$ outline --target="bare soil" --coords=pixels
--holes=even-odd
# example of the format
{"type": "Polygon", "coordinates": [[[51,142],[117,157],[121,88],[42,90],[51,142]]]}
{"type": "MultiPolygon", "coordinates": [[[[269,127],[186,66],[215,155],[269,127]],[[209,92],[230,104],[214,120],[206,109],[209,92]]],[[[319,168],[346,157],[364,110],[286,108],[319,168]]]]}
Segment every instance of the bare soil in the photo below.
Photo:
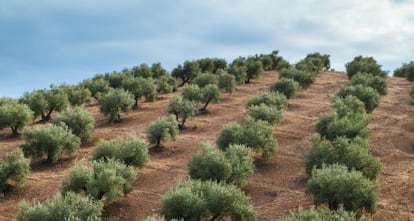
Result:
{"type": "MultiPolygon", "coordinates": [[[[258,220],[277,220],[289,214],[291,210],[301,206],[306,208],[312,205],[311,196],[306,195],[304,190],[307,179],[303,164],[303,155],[315,130],[314,126],[319,116],[331,109],[331,104],[335,91],[348,83],[345,73],[325,72],[319,74],[314,85],[302,92],[295,98],[289,100],[289,107],[280,124],[274,127],[274,134],[279,144],[279,151],[276,157],[267,162],[256,159],[256,171],[243,189],[251,198],[258,220]]],[[[210,104],[207,112],[189,119],[185,130],[181,131],[175,141],[166,142],[162,150],[150,149],[151,161],[145,169],[137,169],[139,176],[133,185],[134,189],[130,194],[105,208],[103,220],[142,220],[147,216],[159,211],[161,198],[175,183],[188,177],[187,164],[191,157],[198,149],[199,142],[209,142],[214,143],[224,124],[233,121],[242,121],[246,113],[245,104],[250,97],[260,92],[268,91],[269,87],[277,78],[277,72],[266,72],[262,77],[247,85],[238,86],[236,91],[231,95],[223,93],[220,104],[210,104]]],[[[397,78],[389,78],[389,94],[382,98],[380,106],[373,112],[372,116],[370,141],[374,155],[380,158],[385,165],[379,180],[379,205],[377,213],[373,216],[373,220],[414,220],[414,108],[408,95],[409,81],[397,78]]],[[[94,146],[93,142],[85,145],[72,156],[66,156],[56,164],[48,164],[41,161],[31,161],[32,171],[24,187],[7,192],[4,198],[0,199],[0,220],[8,221],[14,218],[21,200],[44,200],[59,192],[62,180],[66,177],[70,168],[77,160],[90,159],[94,146]]],[[[145,139],[145,130],[152,121],[166,114],[166,108],[170,98],[178,93],[163,95],[154,103],[140,102],[140,109],[124,116],[121,123],[113,124],[107,123],[107,118],[99,113],[99,107],[94,104],[88,108],[95,118],[97,126],[93,140],[108,139],[119,136],[135,135],[145,139]]],[[[0,134],[0,153],[11,151],[17,148],[23,141],[19,138],[11,138],[7,136],[8,130],[2,130],[0,134]]]]}

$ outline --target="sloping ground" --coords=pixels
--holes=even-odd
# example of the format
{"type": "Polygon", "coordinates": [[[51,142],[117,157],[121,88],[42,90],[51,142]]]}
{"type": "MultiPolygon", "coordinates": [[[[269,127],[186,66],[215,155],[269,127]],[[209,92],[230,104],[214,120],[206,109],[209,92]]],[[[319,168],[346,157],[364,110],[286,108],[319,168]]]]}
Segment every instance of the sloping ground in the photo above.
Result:
{"type": "Polygon", "coordinates": [[[378,210],[374,217],[374,220],[414,220],[414,107],[408,94],[410,84],[407,80],[400,78],[390,78],[388,82],[388,95],[382,98],[380,105],[372,114],[372,120],[369,126],[371,133],[370,142],[374,155],[380,158],[384,165],[382,173],[379,179],[379,203],[378,210]]]}
{"type": "Polygon", "coordinates": [[[246,189],[248,194],[250,194],[257,214],[258,220],[277,220],[289,214],[292,209],[296,209],[300,206],[305,207],[312,205],[311,197],[305,195],[305,185],[307,178],[303,162],[303,155],[310,142],[310,138],[315,132],[315,125],[317,120],[320,115],[331,110],[331,103],[336,91],[348,82],[346,75],[337,73],[326,72],[319,74],[314,84],[306,90],[301,92],[297,97],[289,100],[289,105],[288,109],[284,114],[282,122],[278,125],[276,125],[274,131],[279,144],[279,151],[277,156],[269,162],[258,165],[255,174],[250,178],[246,189]]]}
{"type": "MultiPolygon", "coordinates": [[[[289,107],[280,124],[275,126],[274,132],[279,144],[279,154],[268,162],[256,161],[256,170],[244,189],[251,197],[259,220],[277,220],[299,206],[307,207],[312,204],[311,197],[305,195],[304,190],[306,179],[303,163],[303,154],[309,143],[309,138],[315,131],[314,126],[319,116],[331,109],[331,102],[336,90],[348,83],[346,75],[331,72],[319,74],[314,85],[289,101],[289,107]]],[[[244,106],[247,100],[256,93],[267,91],[277,77],[277,72],[266,72],[264,76],[248,85],[239,86],[233,95],[223,94],[220,104],[213,104],[208,107],[208,113],[191,118],[188,122],[188,128],[179,135],[176,140],[165,143],[166,148],[160,151],[150,150],[151,160],[146,168],[139,170],[139,178],[135,181],[133,192],[106,208],[103,220],[141,220],[148,215],[157,212],[160,207],[161,196],[177,182],[187,178],[187,163],[198,148],[198,144],[203,141],[214,142],[225,123],[232,121],[240,121],[244,118],[246,110],[244,106]]],[[[408,220],[413,219],[414,194],[413,189],[414,176],[413,149],[414,137],[414,108],[411,104],[407,92],[410,83],[402,79],[389,78],[389,94],[382,98],[382,102],[372,115],[372,135],[370,139],[374,154],[384,162],[384,170],[380,177],[380,194],[379,209],[373,220],[408,220]]],[[[16,213],[18,202],[23,199],[30,200],[44,200],[59,192],[61,182],[66,177],[68,170],[77,159],[89,159],[94,146],[90,144],[85,146],[72,157],[68,157],[54,165],[49,165],[37,162],[32,162],[32,171],[25,187],[8,193],[0,202],[0,220],[12,220],[16,213]]],[[[163,95],[160,100],[154,103],[142,103],[140,110],[134,112],[124,117],[122,123],[110,125],[106,118],[100,114],[97,106],[88,107],[97,121],[97,128],[94,134],[94,140],[107,139],[121,135],[133,134],[144,138],[149,123],[161,116],[165,115],[168,101],[175,94],[163,95]]],[[[0,153],[15,149],[22,141],[18,138],[0,138],[0,153]]],[[[0,137],[4,134],[8,131],[0,131],[0,137]]]]}

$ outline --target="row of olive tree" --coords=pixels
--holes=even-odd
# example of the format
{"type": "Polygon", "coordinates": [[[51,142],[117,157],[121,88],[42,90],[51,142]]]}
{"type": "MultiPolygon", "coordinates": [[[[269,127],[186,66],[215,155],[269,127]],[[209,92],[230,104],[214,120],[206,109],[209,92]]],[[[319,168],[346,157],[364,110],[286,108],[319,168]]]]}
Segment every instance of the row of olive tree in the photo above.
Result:
{"type": "Polygon", "coordinates": [[[22,202],[18,211],[17,220],[100,220],[104,206],[113,202],[120,197],[124,196],[131,192],[133,188],[132,183],[137,177],[134,167],[142,168],[146,165],[149,159],[147,143],[141,139],[133,137],[127,137],[125,138],[117,138],[106,141],[100,141],[93,152],[92,162],[79,161],[70,169],[68,177],[62,182],[61,193],[56,195],[53,199],[48,200],[44,203],[39,203],[31,204],[27,202],[22,202]]]}
{"type": "MultiPolygon", "coordinates": [[[[387,83],[386,74],[373,58],[359,56],[345,65],[350,79],[350,85],[341,88],[336,94],[333,104],[333,111],[323,115],[319,119],[316,126],[318,134],[313,137],[310,146],[305,154],[305,165],[306,171],[310,177],[306,185],[306,192],[312,194],[315,205],[325,204],[332,212],[327,212],[322,209],[313,210],[314,216],[328,217],[334,215],[338,217],[358,219],[364,211],[374,214],[377,204],[377,195],[376,180],[381,172],[382,166],[381,162],[371,154],[370,147],[367,141],[369,134],[367,127],[370,119],[368,113],[372,112],[379,104],[380,96],[387,94],[387,83]]],[[[290,217],[299,217],[310,212],[300,211],[290,217]]]]}

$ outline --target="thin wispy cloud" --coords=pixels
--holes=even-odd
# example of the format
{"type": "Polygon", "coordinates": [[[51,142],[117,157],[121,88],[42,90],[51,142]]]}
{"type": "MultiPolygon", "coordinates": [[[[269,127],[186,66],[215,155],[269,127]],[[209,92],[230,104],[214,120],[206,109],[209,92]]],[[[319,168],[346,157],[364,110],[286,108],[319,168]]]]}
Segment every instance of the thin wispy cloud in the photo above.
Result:
{"type": "Polygon", "coordinates": [[[176,1],[146,0],[137,1],[131,0],[112,1],[84,0],[60,1],[45,0],[33,1],[16,0],[0,3],[0,68],[0,96],[19,96],[25,91],[45,87],[52,83],[75,83],[96,73],[117,70],[142,63],[162,62],[167,68],[171,69],[186,59],[195,59],[203,57],[223,57],[230,60],[238,56],[245,56],[257,53],[267,53],[275,49],[279,50],[280,54],[292,62],[299,60],[308,53],[316,51],[331,54],[333,69],[344,70],[344,64],[358,55],[374,56],[386,69],[391,71],[403,63],[414,59],[414,0],[388,0],[368,1],[350,0],[332,1],[310,0],[277,1],[267,0],[250,1],[246,0],[204,1],[180,0],[176,1]]]}

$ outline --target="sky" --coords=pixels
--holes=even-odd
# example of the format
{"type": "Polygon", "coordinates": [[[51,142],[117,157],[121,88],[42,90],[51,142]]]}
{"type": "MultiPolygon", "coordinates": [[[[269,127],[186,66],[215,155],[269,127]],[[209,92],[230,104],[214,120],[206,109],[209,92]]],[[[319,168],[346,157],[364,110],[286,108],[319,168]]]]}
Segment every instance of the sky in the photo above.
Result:
{"type": "Polygon", "coordinates": [[[144,63],[161,62],[169,71],[185,60],[191,60],[206,57],[215,57],[224,58],[230,61],[239,56],[246,56],[279,50],[279,54],[293,64],[310,53],[318,52],[330,55],[332,68],[336,70],[345,70],[344,65],[358,55],[373,56],[390,74],[396,68],[414,59],[414,0],[337,0],[333,1],[313,0],[214,0],[206,1],[184,0],[59,0],[0,0],[0,96],[19,97],[25,92],[63,83],[73,84],[97,74],[134,66],[144,63]]]}

